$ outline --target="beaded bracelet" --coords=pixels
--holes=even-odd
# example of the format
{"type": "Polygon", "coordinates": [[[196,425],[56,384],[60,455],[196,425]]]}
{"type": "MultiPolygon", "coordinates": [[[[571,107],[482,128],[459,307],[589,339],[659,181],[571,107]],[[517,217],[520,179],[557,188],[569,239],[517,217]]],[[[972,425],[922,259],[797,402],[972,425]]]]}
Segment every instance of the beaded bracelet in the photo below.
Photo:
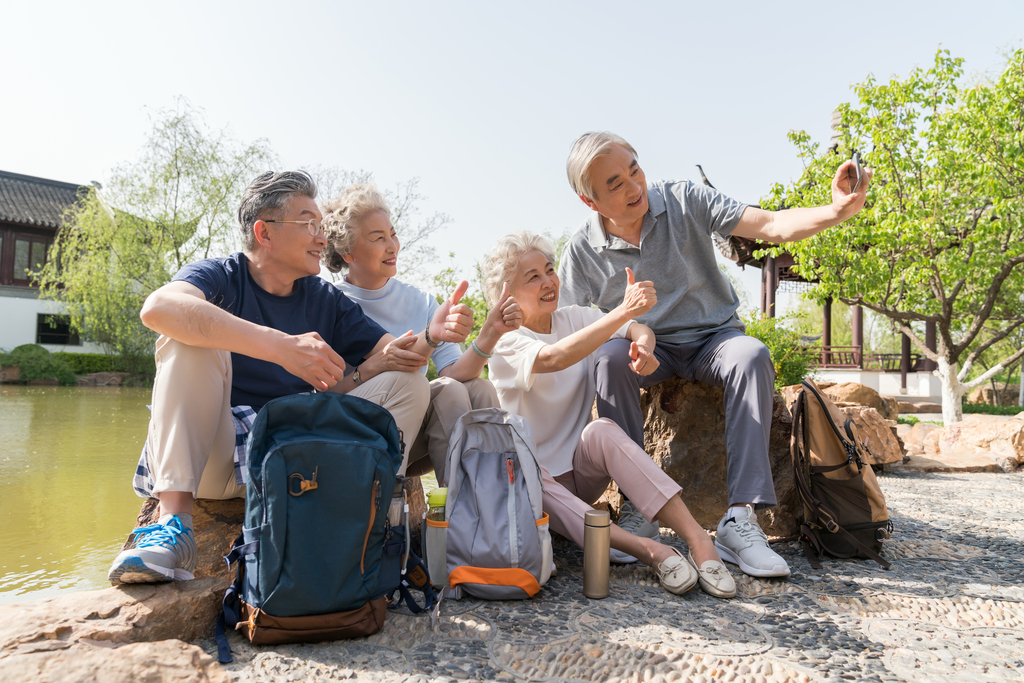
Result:
{"type": "Polygon", "coordinates": [[[495,354],[491,353],[486,353],[481,350],[476,343],[474,339],[470,345],[473,351],[479,356],[485,359],[490,359],[495,354]]]}

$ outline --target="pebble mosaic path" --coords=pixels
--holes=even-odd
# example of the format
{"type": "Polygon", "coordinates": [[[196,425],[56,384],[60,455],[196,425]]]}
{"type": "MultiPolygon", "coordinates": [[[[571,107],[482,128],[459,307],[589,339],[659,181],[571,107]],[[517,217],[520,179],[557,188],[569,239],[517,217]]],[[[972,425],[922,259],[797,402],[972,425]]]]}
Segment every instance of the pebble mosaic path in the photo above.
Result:
{"type": "MultiPolygon", "coordinates": [[[[696,589],[679,598],[664,591],[646,566],[613,567],[610,597],[593,601],[582,596],[582,552],[568,541],[556,540],[557,573],[534,600],[513,602],[447,601],[436,633],[425,617],[394,609],[381,632],[367,639],[312,645],[254,647],[235,634],[231,640],[236,662],[225,668],[238,683],[347,680],[414,683],[450,683],[463,680],[693,682],[880,681],[947,682],[1024,681],[1024,474],[909,474],[896,472],[879,476],[897,530],[883,552],[894,564],[889,572],[867,561],[826,561],[824,570],[812,570],[795,542],[775,545],[794,571],[790,580],[760,580],[745,576],[731,565],[740,593],[732,600],[717,600],[696,589]]],[[[663,531],[663,541],[685,548],[680,539],[663,531]]],[[[213,641],[198,643],[216,657],[213,641]]]]}

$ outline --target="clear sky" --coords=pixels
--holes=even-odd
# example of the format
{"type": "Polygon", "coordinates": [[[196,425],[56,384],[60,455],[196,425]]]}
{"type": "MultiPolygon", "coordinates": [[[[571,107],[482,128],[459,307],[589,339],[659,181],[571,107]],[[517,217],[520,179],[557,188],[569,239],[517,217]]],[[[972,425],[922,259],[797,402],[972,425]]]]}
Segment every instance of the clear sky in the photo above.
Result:
{"type": "MultiPolygon", "coordinates": [[[[587,211],[567,186],[563,163],[572,140],[586,130],[607,129],[620,133],[636,147],[648,178],[696,178],[698,162],[721,191],[755,204],[774,182],[794,181],[802,167],[785,135],[791,129],[804,129],[821,142],[828,140],[830,114],[838,103],[852,100],[851,85],[872,74],[881,80],[929,65],[940,46],[965,59],[966,73],[980,77],[997,72],[1005,52],[1024,45],[1024,1],[955,2],[515,2],[156,2],[90,2],[5,2],[0,10],[0,169],[72,182],[104,181],[115,164],[131,160],[145,140],[154,110],[173,107],[179,95],[203,110],[208,124],[244,142],[265,137],[286,167],[320,165],[372,171],[383,186],[419,177],[425,212],[444,211],[453,222],[438,238],[439,251],[454,251],[465,277],[497,237],[519,228],[557,232],[579,226],[587,211]]],[[[743,280],[755,302],[759,270],[748,268],[743,280]]]]}

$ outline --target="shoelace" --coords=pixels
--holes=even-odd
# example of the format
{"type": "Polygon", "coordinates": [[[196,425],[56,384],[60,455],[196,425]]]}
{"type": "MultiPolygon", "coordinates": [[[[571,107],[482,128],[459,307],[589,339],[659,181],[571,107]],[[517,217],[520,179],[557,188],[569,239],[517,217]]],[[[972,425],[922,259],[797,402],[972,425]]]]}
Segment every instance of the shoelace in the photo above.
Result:
{"type": "Polygon", "coordinates": [[[140,536],[140,540],[135,547],[142,548],[154,546],[176,545],[178,536],[186,532],[176,526],[161,524],[158,523],[136,529],[134,533],[140,536]]]}
{"type": "Polygon", "coordinates": [[[619,527],[628,532],[635,535],[640,526],[647,522],[638,510],[631,506],[630,508],[624,508],[623,513],[620,517],[619,527]],[[623,515],[626,519],[623,523],[622,519],[623,515]]]}
{"type": "Polygon", "coordinates": [[[734,519],[734,524],[736,525],[737,531],[744,539],[751,543],[757,541],[761,541],[767,545],[768,541],[766,536],[762,529],[756,524],[751,522],[749,518],[739,521],[734,519]]]}

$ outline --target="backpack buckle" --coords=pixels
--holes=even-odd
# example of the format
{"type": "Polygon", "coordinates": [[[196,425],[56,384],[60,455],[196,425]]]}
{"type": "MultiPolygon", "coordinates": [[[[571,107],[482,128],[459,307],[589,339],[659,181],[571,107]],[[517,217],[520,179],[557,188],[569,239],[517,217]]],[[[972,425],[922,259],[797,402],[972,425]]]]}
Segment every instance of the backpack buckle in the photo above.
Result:
{"type": "Polygon", "coordinates": [[[293,496],[298,497],[309,491],[317,489],[318,485],[316,479],[318,472],[318,465],[315,469],[311,479],[307,480],[299,473],[294,473],[289,476],[288,493],[293,496]],[[298,490],[294,489],[293,480],[298,479],[298,490]]]}

